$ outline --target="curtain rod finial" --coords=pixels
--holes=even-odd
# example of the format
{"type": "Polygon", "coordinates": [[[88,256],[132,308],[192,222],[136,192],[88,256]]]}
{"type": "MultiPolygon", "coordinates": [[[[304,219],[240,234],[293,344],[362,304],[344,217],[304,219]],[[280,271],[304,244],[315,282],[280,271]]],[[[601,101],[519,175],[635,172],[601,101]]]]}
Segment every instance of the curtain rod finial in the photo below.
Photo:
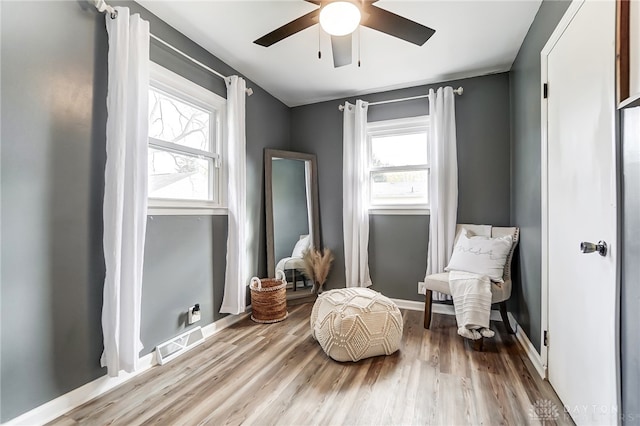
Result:
{"type": "Polygon", "coordinates": [[[111,6],[106,3],[105,0],[93,0],[92,2],[97,10],[102,13],[106,12],[110,14],[111,18],[114,19],[117,17],[117,11],[111,6]]]}

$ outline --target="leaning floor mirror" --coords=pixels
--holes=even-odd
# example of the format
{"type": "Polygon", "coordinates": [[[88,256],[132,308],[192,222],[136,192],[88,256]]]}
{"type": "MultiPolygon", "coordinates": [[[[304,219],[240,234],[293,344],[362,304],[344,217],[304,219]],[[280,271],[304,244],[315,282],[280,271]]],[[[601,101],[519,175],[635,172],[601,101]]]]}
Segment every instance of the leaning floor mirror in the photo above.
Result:
{"type": "Polygon", "coordinates": [[[284,271],[287,282],[287,301],[303,301],[315,299],[312,290],[313,283],[308,280],[304,270],[303,253],[307,250],[320,247],[321,241],[319,228],[318,203],[317,170],[316,155],[310,154],[279,150],[265,149],[265,187],[268,273],[270,277],[274,277],[276,269],[284,271]]]}

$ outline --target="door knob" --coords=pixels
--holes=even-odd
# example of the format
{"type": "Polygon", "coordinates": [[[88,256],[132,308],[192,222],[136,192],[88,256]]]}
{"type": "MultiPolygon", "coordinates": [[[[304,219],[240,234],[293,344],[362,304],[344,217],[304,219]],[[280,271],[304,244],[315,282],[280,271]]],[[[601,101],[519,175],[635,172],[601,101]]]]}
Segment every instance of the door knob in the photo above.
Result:
{"type": "Polygon", "coordinates": [[[581,242],[580,246],[580,250],[584,253],[589,253],[598,252],[602,257],[606,256],[607,252],[607,246],[606,242],[601,240],[596,244],[589,242],[581,242]]]}

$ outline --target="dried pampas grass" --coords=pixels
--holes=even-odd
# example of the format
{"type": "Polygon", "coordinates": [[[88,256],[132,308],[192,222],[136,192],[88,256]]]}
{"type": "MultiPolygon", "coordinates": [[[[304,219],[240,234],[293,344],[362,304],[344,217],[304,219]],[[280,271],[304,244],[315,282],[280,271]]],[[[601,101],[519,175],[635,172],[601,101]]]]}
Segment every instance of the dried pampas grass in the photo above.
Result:
{"type": "Polygon", "coordinates": [[[333,253],[328,248],[321,251],[314,249],[309,249],[303,253],[303,258],[305,275],[314,282],[312,293],[322,293],[322,287],[326,281],[334,258],[333,253]]]}
{"type": "Polygon", "coordinates": [[[315,276],[315,271],[314,266],[316,255],[316,251],[312,249],[307,249],[309,250],[304,251],[302,257],[304,265],[304,272],[307,278],[315,282],[316,281],[315,276]]]}

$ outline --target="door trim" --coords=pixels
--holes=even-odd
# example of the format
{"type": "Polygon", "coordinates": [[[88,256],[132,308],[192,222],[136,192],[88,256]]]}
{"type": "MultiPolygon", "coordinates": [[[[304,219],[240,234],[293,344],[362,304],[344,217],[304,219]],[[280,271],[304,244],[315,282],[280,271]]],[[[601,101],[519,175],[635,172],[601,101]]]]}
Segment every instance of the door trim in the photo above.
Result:
{"type": "MultiPolygon", "coordinates": [[[[540,95],[541,103],[541,252],[541,319],[540,342],[540,353],[544,374],[543,378],[548,379],[548,347],[544,345],[544,332],[549,330],[548,317],[548,287],[549,283],[548,270],[548,247],[549,243],[548,228],[548,105],[548,99],[544,98],[543,91],[544,84],[548,84],[548,56],[551,52],[583,4],[585,0],[574,0],[570,5],[540,53],[541,75],[540,95]]],[[[548,88],[548,95],[554,89],[548,88]]]]}

